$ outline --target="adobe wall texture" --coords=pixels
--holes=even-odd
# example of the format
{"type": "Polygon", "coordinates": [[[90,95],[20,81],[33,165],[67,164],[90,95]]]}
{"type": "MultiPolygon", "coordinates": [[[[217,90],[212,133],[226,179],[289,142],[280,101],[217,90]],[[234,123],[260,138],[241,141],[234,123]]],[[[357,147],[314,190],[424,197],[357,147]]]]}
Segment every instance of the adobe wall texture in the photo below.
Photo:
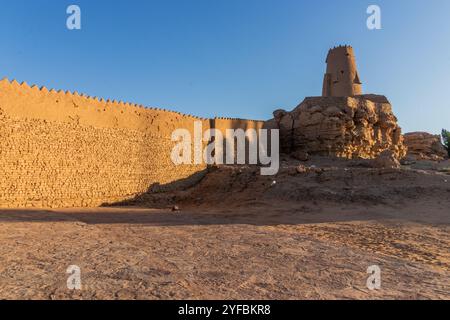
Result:
{"type": "MultiPolygon", "coordinates": [[[[174,166],[170,157],[172,149],[176,142],[171,142],[171,134],[176,129],[183,128],[188,129],[193,135],[194,121],[202,121],[203,130],[210,128],[212,121],[182,114],[158,109],[149,109],[134,105],[107,101],[82,96],[76,93],[49,91],[45,88],[30,87],[26,84],[1,80],[0,88],[0,207],[90,207],[117,202],[132,198],[156,186],[169,184],[182,181],[188,183],[206,169],[206,165],[186,165],[174,166]]],[[[240,125],[246,126],[246,121],[242,120],[240,125]]]]}
{"type": "MultiPolygon", "coordinates": [[[[241,129],[246,132],[250,129],[254,129],[258,135],[260,129],[265,129],[264,124],[266,123],[263,121],[249,120],[244,119],[232,118],[216,118],[212,120],[211,125],[214,128],[219,130],[223,135],[223,144],[222,146],[223,162],[226,163],[227,155],[227,150],[234,150],[234,157],[232,157],[237,164],[238,162],[237,152],[238,148],[238,143],[236,138],[231,139],[227,135],[227,129],[241,129]]],[[[249,148],[252,142],[257,144],[257,140],[250,141],[248,135],[246,135],[245,140],[245,157],[247,164],[250,157],[250,153],[249,148]]],[[[270,148],[271,137],[267,140],[269,148],[270,148]]],[[[216,152],[221,147],[216,145],[216,152]]],[[[258,151],[258,145],[255,150],[258,151]]]]}

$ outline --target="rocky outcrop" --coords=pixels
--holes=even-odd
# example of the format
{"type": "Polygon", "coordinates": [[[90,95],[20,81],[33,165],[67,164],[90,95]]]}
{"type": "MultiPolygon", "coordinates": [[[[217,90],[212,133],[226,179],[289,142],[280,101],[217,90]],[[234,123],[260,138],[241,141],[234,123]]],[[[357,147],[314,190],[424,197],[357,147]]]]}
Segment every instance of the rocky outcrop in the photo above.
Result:
{"type": "Polygon", "coordinates": [[[404,140],[405,144],[408,148],[407,158],[414,160],[431,160],[440,161],[445,159],[448,155],[447,151],[444,147],[441,142],[441,137],[438,135],[433,135],[429,133],[423,132],[412,132],[404,135],[404,140]]]}
{"type": "Polygon", "coordinates": [[[282,152],[289,153],[306,152],[311,155],[336,156],[351,159],[358,158],[375,159],[382,151],[391,150],[395,158],[403,158],[406,153],[406,148],[403,143],[403,138],[390,104],[386,97],[375,95],[363,95],[351,97],[313,97],[307,98],[296,108],[291,112],[277,110],[274,114],[274,118],[268,122],[267,126],[280,128],[280,147],[282,152]]]}

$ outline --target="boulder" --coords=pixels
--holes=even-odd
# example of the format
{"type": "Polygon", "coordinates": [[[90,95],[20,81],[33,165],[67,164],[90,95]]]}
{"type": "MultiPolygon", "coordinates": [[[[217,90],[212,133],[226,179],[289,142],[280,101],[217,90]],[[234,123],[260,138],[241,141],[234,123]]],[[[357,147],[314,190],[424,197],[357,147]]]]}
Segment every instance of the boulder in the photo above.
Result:
{"type": "Polygon", "coordinates": [[[277,121],[281,120],[281,119],[287,112],[284,110],[282,109],[278,109],[273,112],[274,118],[277,121]]]}
{"type": "Polygon", "coordinates": [[[396,169],[400,168],[400,163],[395,154],[392,150],[385,150],[373,160],[371,160],[372,167],[375,168],[392,169],[396,169]]]}

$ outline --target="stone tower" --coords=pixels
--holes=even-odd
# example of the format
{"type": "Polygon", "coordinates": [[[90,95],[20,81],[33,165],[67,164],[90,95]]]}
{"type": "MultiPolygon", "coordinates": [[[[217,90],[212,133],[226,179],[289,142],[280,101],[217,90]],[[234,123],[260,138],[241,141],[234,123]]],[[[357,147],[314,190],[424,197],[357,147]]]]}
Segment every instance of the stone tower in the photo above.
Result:
{"type": "Polygon", "coordinates": [[[335,97],[354,96],[362,94],[362,84],[360,80],[356,65],[356,62],[352,46],[340,46],[329,50],[326,61],[327,65],[327,70],[324,79],[322,96],[327,97],[335,97]]]}

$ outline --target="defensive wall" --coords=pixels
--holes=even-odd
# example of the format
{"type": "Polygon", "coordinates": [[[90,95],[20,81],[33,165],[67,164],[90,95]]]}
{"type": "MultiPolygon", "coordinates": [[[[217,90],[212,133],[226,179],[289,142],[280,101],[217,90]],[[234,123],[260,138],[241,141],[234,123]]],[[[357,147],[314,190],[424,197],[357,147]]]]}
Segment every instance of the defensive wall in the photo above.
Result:
{"type": "Polygon", "coordinates": [[[213,119],[201,118],[156,108],[148,108],[138,105],[89,97],[75,92],[50,90],[5,79],[0,82],[0,207],[92,207],[107,203],[114,203],[129,199],[147,191],[154,186],[170,184],[179,181],[189,182],[207,169],[205,164],[174,165],[171,159],[171,152],[176,143],[170,138],[175,129],[187,129],[193,135],[195,121],[202,121],[203,131],[216,126],[221,130],[241,128],[261,128],[262,122],[248,120],[219,118],[213,119]]]}

